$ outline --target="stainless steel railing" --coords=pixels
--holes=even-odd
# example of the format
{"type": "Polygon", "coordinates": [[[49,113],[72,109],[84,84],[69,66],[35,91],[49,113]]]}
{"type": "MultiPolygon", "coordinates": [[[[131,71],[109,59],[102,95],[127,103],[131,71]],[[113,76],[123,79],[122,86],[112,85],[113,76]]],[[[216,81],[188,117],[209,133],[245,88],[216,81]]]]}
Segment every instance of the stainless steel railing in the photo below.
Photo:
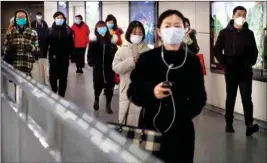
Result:
{"type": "Polygon", "coordinates": [[[90,115],[83,112],[74,104],[61,98],[45,86],[38,83],[34,80],[2,61],[1,64],[1,115],[1,162],[120,162],[131,163],[144,162],[148,163],[161,162],[145,151],[132,144],[124,137],[108,127],[105,123],[101,122],[90,115]]]}

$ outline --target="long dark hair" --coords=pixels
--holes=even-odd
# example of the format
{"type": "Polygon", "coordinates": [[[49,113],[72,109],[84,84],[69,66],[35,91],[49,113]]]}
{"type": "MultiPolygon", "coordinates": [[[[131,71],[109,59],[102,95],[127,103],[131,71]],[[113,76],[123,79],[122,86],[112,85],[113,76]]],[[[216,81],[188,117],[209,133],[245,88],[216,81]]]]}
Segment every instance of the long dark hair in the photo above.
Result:
{"type": "Polygon", "coordinates": [[[113,21],[114,23],[114,25],[113,30],[114,30],[118,29],[117,20],[118,19],[114,18],[116,17],[111,14],[107,15],[105,22],[107,23],[109,21],[113,21]]]}
{"type": "Polygon", "coordinates": [[[102,21],[98,21],[95,26],[95,31],[94,31],[97,38],[97,41],[104,40],[106,42],[110,42],[111,40],[111,35],[108,30],[108,28],[105,22],[101,20],[102,21]],[[98,33],[97,28],[101,26],[102,27],[106,27],[107,29],[107,31],[104,37],[103,37],[98,33]]]}

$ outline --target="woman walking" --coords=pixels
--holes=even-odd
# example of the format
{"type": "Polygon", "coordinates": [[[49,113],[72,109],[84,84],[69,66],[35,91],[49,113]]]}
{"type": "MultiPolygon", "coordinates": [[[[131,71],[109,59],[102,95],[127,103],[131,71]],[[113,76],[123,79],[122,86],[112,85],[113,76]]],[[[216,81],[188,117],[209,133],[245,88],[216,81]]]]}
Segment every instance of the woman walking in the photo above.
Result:
{"type": "MultiPolygon", "coordinates": [[[[135,65],[138,59],[140,54],[144,52],[149,50],[148,46],[147,45],[144,41],[145,37],[145,30],[141,22],[137,21],[132,21],[129,25],[125,35],[126,40],[124,43],[121,48],[120,47],[115,55],[115,57],[113,63],[113,69],[116,73],[120,75],[120,83],[119,106],[119,122],[123,122],[122,121],[126,112],[129,101],[127,96],[127,92],[130,82],[130,74],[135,67],[135,65]]],[[[133,104],[131,104],[131,105],[128,116],[127,124],[133,126],[138,126],[139,118],[139,116],[141,108],[133,104]]]]}
{"type": "Polygon", "coordinates": [[[100,21],[96,24],[95,29],[95,36],[90,35],[90,44],[87,56],[87,58],[89,66],[93,67],[93,80],[95,100],[94,105],[94,110],[99,110],[99,97],[103,89],[107,90],[106,91],[106,111],[108,114],[112,114],[113,112],[111,108],[111,103],[113,95],[113,89],[115,84],[114,79],[114,72],[112,69],[112,64],[114,57],[115,54],[117,50],[116,41],[117,43],[117,38],[112,38],[112,37],[108,31],[108,27],[104,21],[100,21]]]}

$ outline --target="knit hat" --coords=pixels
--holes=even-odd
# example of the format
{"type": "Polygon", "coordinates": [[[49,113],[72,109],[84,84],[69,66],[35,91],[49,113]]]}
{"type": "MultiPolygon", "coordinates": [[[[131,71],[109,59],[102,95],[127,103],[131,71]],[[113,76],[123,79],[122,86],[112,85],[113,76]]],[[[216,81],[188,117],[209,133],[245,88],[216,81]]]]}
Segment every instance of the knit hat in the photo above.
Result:
{"type": "Polygon", "coordinates": [[[65,13],[63,13],[59,11],[58,11],[54,13],[53,17],[54,19],[60,15],[62,15],[65,21],[66,19],[66,18],[64,14],[65,13]]]}

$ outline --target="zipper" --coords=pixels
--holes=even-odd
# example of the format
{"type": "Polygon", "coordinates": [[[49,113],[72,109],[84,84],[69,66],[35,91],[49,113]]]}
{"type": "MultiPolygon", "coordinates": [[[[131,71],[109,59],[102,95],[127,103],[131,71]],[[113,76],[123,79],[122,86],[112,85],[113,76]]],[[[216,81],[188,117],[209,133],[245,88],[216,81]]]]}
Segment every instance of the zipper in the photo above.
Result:
{"type": "Polygon", "coordinates": [[[105,57],[105,44],[103,44],[103,55],[102,59],[103,57],[102,63],[102,67],[103,75],[104,83],[107,84],[105,76],[105,72],[104,67],[105,69],[104,65],[105,57]]]}

